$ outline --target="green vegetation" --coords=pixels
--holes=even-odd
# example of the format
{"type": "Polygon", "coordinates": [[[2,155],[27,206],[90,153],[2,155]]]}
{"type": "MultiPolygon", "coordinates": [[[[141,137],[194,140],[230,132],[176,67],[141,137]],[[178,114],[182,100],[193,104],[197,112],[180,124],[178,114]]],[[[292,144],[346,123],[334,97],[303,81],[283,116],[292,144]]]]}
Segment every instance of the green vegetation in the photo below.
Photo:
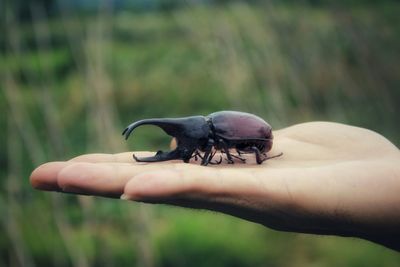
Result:
{"type": "Polygon", "coordinates": [[[32,22],[21,21],[10,11],[6,12],[3,25],[5,34],[0,36],[0,89],[0,106],[4,115],[0,117],[0,163],[0,210],[2,214],[0,233],[0,266],[313,266],[398,266],[400,256],[394,252],[362,240],[334,237],[324,237],[276,232],[248,222],[222,215],[161,206],[142,205],[114,200],[34,191],[27,178],[34,167],[46,161],[65,160],[81,153],[101,152],[108,153],[131,150],[155,150],[168,147],[169,138],[155,128],[141,128],[128,143],[123,140],[120,133],[125,125],[140,118],[207,114],[217,110],[232,109],[257,113],[277,128],[309,120],[327,120],[347,123],[376,130],[400,146],[400,78],[400,16],[400,3],[392,0],[372,5],[323,5],[256,3],[252,5],[236,2],[217,5],[193,5],[161,11],[131,13],[127,11],[113,13],[106,9],[84,16],[65,11],[49,19],[40,7],[28,9],[34,14],[32,22]]]}

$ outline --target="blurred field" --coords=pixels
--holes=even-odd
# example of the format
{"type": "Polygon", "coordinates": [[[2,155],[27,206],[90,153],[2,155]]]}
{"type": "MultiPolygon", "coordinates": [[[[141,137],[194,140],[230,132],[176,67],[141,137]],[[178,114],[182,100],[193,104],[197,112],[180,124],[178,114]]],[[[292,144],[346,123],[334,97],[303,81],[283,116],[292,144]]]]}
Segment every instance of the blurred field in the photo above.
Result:
{"type": "Polygon", "coordinates": [[[49,16],[42,4],[27,4],[31,20],[21,20],[6,3],[0,5],[3,9],[0,40],[0,108],[0,145],[0,210],[2,214],[0,232],[0,266],[307,266],[400,266],[400,254],[362,240],[276,232],[254,224],[218,214],[160,206],[141,205],[114,200],[34,191],[29,184],[28,177],[34,167],[46,161],[65,160],[82,153],[166,149],[169,139],[160,130],[149,127],[138,130],[133,139],[126,143],[121,136],[121,130],[129,123],[140,118],[207,114],[217,110],[231,109],[252,112],[264,117],[276,128],[311,120],[326,120],[347,123],[375,130],[400,146],[400,63],[400,2],[386,1],[375,4],[336,4],[328,5],[256,3],[251,5],[229,0],[225,5],[187,4],[174,8],[136,12],[129,10],[114,11],[105,3],[92,12],[83,14],[64,7],[57,16],[49,16]]]}

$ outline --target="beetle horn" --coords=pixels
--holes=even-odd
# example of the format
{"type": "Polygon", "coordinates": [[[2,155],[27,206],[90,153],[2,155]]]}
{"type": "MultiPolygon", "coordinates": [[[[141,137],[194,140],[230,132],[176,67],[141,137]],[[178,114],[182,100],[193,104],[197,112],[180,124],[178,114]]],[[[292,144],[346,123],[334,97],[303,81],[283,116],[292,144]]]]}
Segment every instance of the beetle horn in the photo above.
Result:
{"type": "Polygon", "coordinates": [[[200,120],[205,124],[205,118],[201,116],[191,116],[193,117],[175,118],[160,118],[146,119],[140,120],[131,124],[123,131],[122,135],[125,135],[125,139],[128,139],[129,136],[134,129],[142,125],[153,125],[157,126],[161,128],[169,135],[175,137],[190,133],[196,128],[196,123],[200,120]]]}

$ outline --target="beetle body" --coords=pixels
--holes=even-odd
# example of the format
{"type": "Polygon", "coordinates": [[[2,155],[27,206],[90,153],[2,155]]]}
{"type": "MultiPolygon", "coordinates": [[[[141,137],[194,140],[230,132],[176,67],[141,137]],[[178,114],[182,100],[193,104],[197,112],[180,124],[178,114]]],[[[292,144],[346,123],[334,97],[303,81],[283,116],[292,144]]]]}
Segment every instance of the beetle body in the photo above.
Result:
{"type": "Polygon", "coordinates": [[[169,135],[176,139],[177,146],[174,150],[167,152],[158,151],[155,156],[142,158],[138,158],[133,154],[134,159],[139,162],[156,162],[177,159],[181,159],[185,162],[189,162],[192,157],[201,158],[201,165],[221,163],[222,159],[218,162],[211,161],[218,150],[226,154],[228,163],[234,163],[233,158],[237,158],[245,163],[245,159],[240,155],[246,153],[254,153],[258,164],[273,157],[267,157],[266,152],[271,151],[273,138],[271,126],[258,116],[248,113],[233,111],[219,111],[206,116],[193,116],[181,118],[166,118],[146,119],[135,122],[129,125],[123,132],[126,140],[133,130],[142,125],[155,125],[160,127],[169,135]],[[230,153],[232,149],[236,150],[237,155],[230,153]]]}

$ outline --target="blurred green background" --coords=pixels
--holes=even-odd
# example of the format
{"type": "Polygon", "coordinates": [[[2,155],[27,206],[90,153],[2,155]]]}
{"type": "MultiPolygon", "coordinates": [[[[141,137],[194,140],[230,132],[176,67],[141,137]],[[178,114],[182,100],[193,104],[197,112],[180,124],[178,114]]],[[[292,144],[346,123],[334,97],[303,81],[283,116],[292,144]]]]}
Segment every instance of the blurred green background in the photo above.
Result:
{"type": "Polygon", "coordinates": [[[0,0],[0,108],[0,164],[0,266],[242,266],[400,266],[400,254],[369,242],[350,238],[326,237],[278,232],[224,215],[165,206],[152,206],[101,198],[40,192],[31,188],[28,178],[34,167],[47,161],[65,160],[82,153],[100,152],[109,153],[131,150],[155,150],[168,147],[168,137],[159,129],[148,127],[139,129],[132,140],[125,142],[120,132],[130,121],[150,117],[185,116],[229,109],[251,112],[262,116],[277,129],[305,121],[324,120],[346,123],[368,128],[383,134],[399,147],[400,143],[400,1],[232,1],[163,1],[159,0],[137,1],[66,1],[58,0],[14,1],[0,0]]]}

